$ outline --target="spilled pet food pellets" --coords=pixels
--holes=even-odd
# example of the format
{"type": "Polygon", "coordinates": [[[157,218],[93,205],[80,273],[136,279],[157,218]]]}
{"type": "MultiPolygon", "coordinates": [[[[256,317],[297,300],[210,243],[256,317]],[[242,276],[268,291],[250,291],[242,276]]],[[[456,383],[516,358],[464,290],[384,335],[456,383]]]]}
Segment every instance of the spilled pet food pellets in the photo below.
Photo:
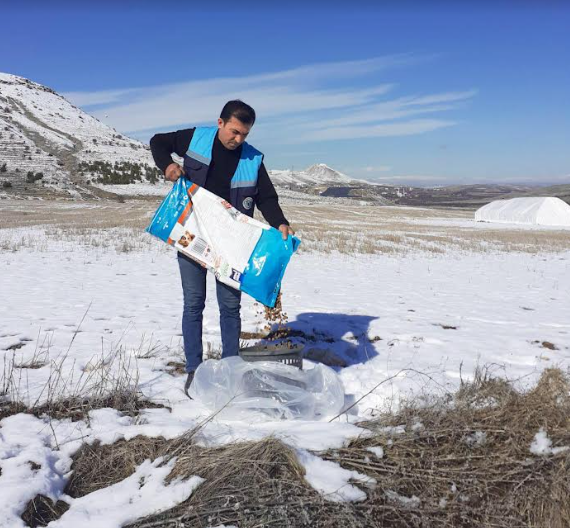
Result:
{"type": "Polygon", "coordinates": [[[261,306],[261,309],[258,309],[257,314],[262,315],[265,323],[263,330],[267,334],[266,339],[269,341],[273,341],[288,336],[288,329],[286,325],[288,321],[288,317],[287,313],[283,311],[282,302],[282,293],[279,291],[274,307],[270,308],[266,306],[261,306]],[[272,331],[273,325],[277,325],[276,329],[272,331]]]}

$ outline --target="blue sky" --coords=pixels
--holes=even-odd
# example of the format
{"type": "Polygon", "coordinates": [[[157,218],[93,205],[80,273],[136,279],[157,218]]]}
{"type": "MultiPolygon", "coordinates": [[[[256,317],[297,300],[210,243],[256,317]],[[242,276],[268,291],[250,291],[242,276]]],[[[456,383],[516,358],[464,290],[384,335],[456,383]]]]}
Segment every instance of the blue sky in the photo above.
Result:
{"type": "Polygon", "coordinates": [[[210,12],[196,7],[196,2],[129,2],[119,9],[110,1],[79,9],[71,3],[27,3],[25,8],[11,1],[2,8],[2,37],[0,41],[0,71],[20,75],[53,88],[80,107],[120,131],[146,142],[156,132],[214,123],[223,104],[230,98],[241,98],[257,109],[258,119],[249,141],[265,153],[268,168],[302,168],[321,161],[350,175],[391,183],[430,184],[490,182],[503,183],[570,183],[570,5],[566,2],[499,2],[483,7],[467,2],[434,2],[429,9],[416,2],[385,3],[382,9],[358,0],[351,2],[293,3],[286,8],[267,8],[261,3],[220,4],[210,12]]]}

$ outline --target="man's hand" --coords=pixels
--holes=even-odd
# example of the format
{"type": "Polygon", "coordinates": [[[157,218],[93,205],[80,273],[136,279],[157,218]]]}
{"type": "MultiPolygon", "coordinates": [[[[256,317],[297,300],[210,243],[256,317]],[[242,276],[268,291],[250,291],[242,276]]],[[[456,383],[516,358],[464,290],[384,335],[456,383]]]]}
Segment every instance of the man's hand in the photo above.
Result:
{"type": "Polygon", "coordinates": [[[295,232],[290,226],[285,224],[281,224],[278,228],[282,235],[284,241],[288,238],[288,235],[293,235],[296,233],[295,232]]]}
{"type": "Polygon", "coordinates": [[[174,182],[178,179],[185,173],[178,163],[173,162],[166,168],[165,173],[165,179],[169,181],[174,182]]]}

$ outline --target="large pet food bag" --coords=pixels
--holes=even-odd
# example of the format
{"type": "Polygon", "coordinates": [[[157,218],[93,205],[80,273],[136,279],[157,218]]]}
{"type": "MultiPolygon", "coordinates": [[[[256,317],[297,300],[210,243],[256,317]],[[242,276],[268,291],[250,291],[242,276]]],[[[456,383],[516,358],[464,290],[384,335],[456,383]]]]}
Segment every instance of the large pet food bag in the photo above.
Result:
{"type": "Polygon", "coordinates": [[[146,231],[164,241],[213,272],[218,280],[244,292],[268,307],[274,307],[284,273],[289,260],[300,244],[300,240],[292,235],[284,241],[279,231],[243,214],[221,198],[191,182],[187,177],[180,177],[157,210],[146,231]]]}

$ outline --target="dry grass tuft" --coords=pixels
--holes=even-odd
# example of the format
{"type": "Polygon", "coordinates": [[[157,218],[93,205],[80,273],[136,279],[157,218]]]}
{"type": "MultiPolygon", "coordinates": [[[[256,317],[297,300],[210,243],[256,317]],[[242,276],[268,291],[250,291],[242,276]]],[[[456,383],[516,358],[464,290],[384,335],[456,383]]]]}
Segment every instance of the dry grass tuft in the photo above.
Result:
{"type": "Polygon", "coordinates": [[[184,362],[180,361],[170,361],[166,363],[166,367],[168,367],[168,372],[173,375],[182,375],[186,374],[186,366],[184,362]]]}
{"type": "Polygon", "coordinates": [[[63,501],[54,502],[46,496],[40,494],[29,501],[21,517],[27,526],[34,528],[42,526],[47,526],[50,522],[58,519],[69,509],[69,505],[63,501]]]}
{"type": "Polygon", "coordinates": [[[25,412],[29,409],[25,405],[21,403],[2,400],[0,400],[0,421],[8,417],[20,413],[25,412]]]}
{"type": "MultiPolygon", "coordinates": [[[[272,523],[287,513],[287,503],[295,498],[303,497],[308,490],[304,480],[304,469],[299,463],[293,450],[274,438],[268,438],[258,442],[245,442],[217,448],[204,448],[189,444],[182,445],[174,443],[167,449],[167,455],[174,454],[178,458],[169,479],[184,478],[190,475],[199,475],[205,479],[188,501],[165,515],[155,517],[152,522],[164,518],[164,526],[174,526],[173,517],[178,517],[177,522],[188,522],[192,525],[203,523],[237,523],[241,525],[249,525],[253,523],[272,523]],[[279,513],[280,505],[284,510],[279,513]]],[[[139,525],[144,526],[152,521],[147,519],[139,525]]]]}
{"type": "Polygon", "coordinates": [[[72,478],[65,491],[75,498],[128,478],[145,459],[176,457],[176,463],[167,481],[198,475],[205,479],[188,500],[170,510],[133,523],[130,528],[198,526],[216,526],[222,523],[248,527],[274,526],[281,527],[320,526],[345,526],[354,528],[364,526],[364,516],[350,505],[328,502],[304,481],[304,471],[293,450],[272,437],[256,442],[244,442],[216,448],[197,447],[193,441],[197,429],[177,439],[169,440],[138,437],[127,442],[123,440],[107,446],[96,444],[82,448],[74,457],[72,478]],[[316,522],[317,518],[327,522],[316,522]]]}
{"type": "Polygon", "coordinates": [[[88,418],[89,412],[99,409],[110,408],[117,410],[126,415],[133,417],[137,416],[141,410],[149,408],[165,408],[164,405],[144,400],[140,393],[128,391],[116,392],[110,394],[94,397],[81,397],[77,396],[65,399],[49,401],[41,405],[27,406],[20,402],[0,401],[0,420],[18,413],[24,413],[31,414],[37,417],[46,416],[52,419],[68,419],[74,422],[88,418]]]}
{"type": "MultiPolygon", "coordinates": [[[[66,368],[69,353],[49,363],[50,372],[47,381],[38,397],[31,401],[23,396],[26,392],[22,389],[23,381],[21,370],[26,367],[16,362],[15,354],[10,358],[4,357],[4,368],[0,377],[0,419],[22,412],[32,414],[37,417],[47,416],[51,419],[69,419],[73,421],[88,419],[89,412],[97,409],[112,408],[133,417],[139,414],[139,410],[166,406],[147,401],[138,388],[138,370],[124,350],[120,349],[102,357],[95,357],[89,368],[85,368],[77,379],[66,368]]],[[[35,365],[37,356],[29,362],[35,365]]]]}
{"type": "Polygon", "coordinates": [[[98,441],[92,445],[85,444],[73,457],[73,463],[71,468],[73,472],[64,492],[74,498],[82,497],[97,490],[116,484],[133,474],[138,466],[147,459],[153,460],[157,458],[161,449],[165,443],[164,438],[150,438],[143,436],[139,436],[128,441],[120,440],[110,445],[101,445],[98,441]]]}
{"type": "Polygon", "coordinates": [[[117,410],[123,414],[133,417],[137,416],[142,409],[153,408],[166,408],[163,405],[148,401],[143,399],[141,394],[137,391],[116,391],[109,394],[96,397],[75,397],[63,400],[51,401],[43,405],[32,408],[25,411],[38,416],[46,415],[52,418],[59,419],[69,419],[72,421],[85,420],[90,412],[97,409],[109,408],[117,410]]]}
{"type": "Polygon", "coordinates": [[[530,453],[530,446],[541,427],[556,446],[570,446],[570,380],[558,368],[545,371],[535,388],[524,393],[517,391],[506,381],[492,378],[486,371],[479,371],[473,382],[463,385],[452,402],[423,409],[409,404],[396,415],[384,416],[380,421],[366,424],[374,433],[372,437],[355,441],[346,448],[328,453],[327,458],[338,461],[346,468],[359,470],[376,479],[378,484],[368,501],[372,506],[372,518],[383,526],[414,526],[469,527],[473,526],[562,528],[570,526],[570,450],[539,457],[530,453]],[[366,449],[375,446],[384,449],[384,456],[380,459],[366,449]]]}

